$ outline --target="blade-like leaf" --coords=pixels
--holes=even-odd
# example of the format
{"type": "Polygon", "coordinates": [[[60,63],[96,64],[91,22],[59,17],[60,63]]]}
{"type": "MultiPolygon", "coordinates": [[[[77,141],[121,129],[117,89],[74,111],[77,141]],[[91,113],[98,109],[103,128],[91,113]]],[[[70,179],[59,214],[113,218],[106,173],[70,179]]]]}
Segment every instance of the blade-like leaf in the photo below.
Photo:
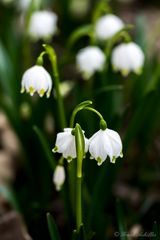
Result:
{"type": "Polygon", "coordinates": [[[117,213],[117,217],[119,229],[119,235],[121,240],[127,240],[126,230],[125,226],[124,217],[121,204],[119,200],[118,199],[116,205],[117,213]]]}
{"type": "Polygon", "coordinates": [[[61,239],[59,233],[55,222],[51,214],[49,213],[47,213],[47,219],[48,227],[51,239],[52,240],[60,240],[61,239]]]}
{"type": "Polygon", "coordinates": [[[153,235],[152,239],[157,240],[159,240],[160,235],[159,232],[159,228],[157,222],[154,222],[153,229],[153,235]]]}
{"type": "Polygon", "coordinates": [[[37,136],[46,155],[47,159],[52,170],[54,170],[56,165],[55,161],[54,163],[54,158],[51,152],[51,150],[45,137],[41,131],[37,126],[33,126],[33,129],[37,136]]]}

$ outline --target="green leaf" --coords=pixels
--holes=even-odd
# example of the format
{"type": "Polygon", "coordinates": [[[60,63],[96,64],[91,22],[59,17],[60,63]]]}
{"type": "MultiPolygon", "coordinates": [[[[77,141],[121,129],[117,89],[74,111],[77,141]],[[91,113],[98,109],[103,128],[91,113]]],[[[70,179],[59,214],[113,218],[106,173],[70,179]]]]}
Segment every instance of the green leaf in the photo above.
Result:
{"type": "Polygon", "coordinates": [[[59,233],[55,222],[51,214],[49,213],[47,213],[47,222],[50,235],[51,239],[52,240],[60,240],[61,239],[59,233]]]}
{"type": "Polygon", "coordinates": [[[123,212],[121,204],[119,200],[117,200],[116,205],[117,213],[117,217],[119,229],[120,239],[123,240],[127,240],[127,235],[124,233],[126,233],[126,229],[125,225],[123,212]]]}
{"type": "Polygon", "coordinates": [[[54,171],[54,170],[56,166],[56,165],[53,155],[46,139],[42,132],[37,126],[33,126],[33,129],[37,136],[40,142],[45,154],[49,164],[52,170],[54,171]]]}
{"type": "Polygon", "coordinates": [[[125,88],[121,85],[108,85],[110,86],[105,86],[99,89],[97,90],[99,91],[95,91],[95,95],[98,95],[105,92],[116,91],[121,91],[125,88]]]}
{"type": "Polygon", "coordinates": [[[3,45],[1,41],[0,43],[0,83],[3,89],[4,93],[8,95],[14,99],[14,92],[12,87],[13,85],[12,79],[14,74],[13,67],[10,57],[7,51],[3,45]]]}
{"type": "Polygon", "coordinates": [[[160,236],[159,232],[159,228],[158,227],[157,222],[154,222],[153,228],[153,232],[154,236],[152,236],[152,239],[157,240],[159,240],[159,236],[160,236]]]}

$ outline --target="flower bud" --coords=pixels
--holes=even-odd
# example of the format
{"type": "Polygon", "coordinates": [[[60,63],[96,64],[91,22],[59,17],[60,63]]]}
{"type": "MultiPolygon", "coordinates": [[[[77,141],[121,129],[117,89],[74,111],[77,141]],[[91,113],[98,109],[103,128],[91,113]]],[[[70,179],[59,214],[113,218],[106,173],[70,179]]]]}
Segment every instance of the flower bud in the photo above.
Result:
{"type": "Polygon", "coordinates": [[[55,168],[55,170],[53,176],[53,182],[55,185],[57,191],[60,191],[62,187],[63,183],[64,185],[65,177],[65,171],[63,166],[59,165],[55,168]]]}

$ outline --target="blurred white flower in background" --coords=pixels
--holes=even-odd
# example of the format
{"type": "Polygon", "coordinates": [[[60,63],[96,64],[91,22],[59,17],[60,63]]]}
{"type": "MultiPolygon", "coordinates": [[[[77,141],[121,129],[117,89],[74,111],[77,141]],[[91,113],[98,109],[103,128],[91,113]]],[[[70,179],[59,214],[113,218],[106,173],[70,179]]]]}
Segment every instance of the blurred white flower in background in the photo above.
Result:
{"type": "Polygon", "coordinates": [[[33,9],[39,9],[41,5],[42,1],[43,0],[33,0],[35,1],[29,0],[18,0],[17,2],[17,6],[18,10],[23,11],[27,11],[31,5],[35,8],[33,9]]]}
{"type": "MultiPolygon", "coordinates": [[[[69,163],[72,159],[76,158],[76,148],[75,137],[72,133],[73,128],[66,128],[65,127],[64,132],[58,133],[57,136],[55,146],[55,148],[51,151],[55,152],[62,153],[64,158],[66,158],[68,161],[69,163]]],[[[85,152],[89,151],[88,150],[88,139],[84,137],[85,141],[85,152]]]]}
{"type": "Polygon", "coordinates": [[[56,33],[57,29],[57,21],[58,19],[56,14],[50,11],[36,11],[35,13],[34,11],[32,15],[31,16],[28,31],[29,36],[34,40],[38,40],[41,39],[45,40],[49,39],[56,33]]]}
{"type": "Polygon", "coordinates": [[[17,2],[18,6],[17,5],[18,10],[23,11],[29,10],[28,9],[32,1],[30,0],[20,0],[17,2]]]}
{"type": "Polygon", "coordinates": [[[55,170],[53,176],[53,182],[55,185],[57,191],[60,191],[63,184],[64,184],[65,178],[65,171],[63,166],[59,165],[55,168],[55,170]]]}
{"type": "MultiPolygon", "coordinates": [[[[73,88],[74,86],[74,82],[67,80],[62,82],[61,82],[59,86],[61,95],[63,97],[67,97],[73,88]]],[[[54,94],[56,98],[56,91],[54,91],[54,94]]]]}
{"type": "Polygon", "coordinates": [[[22,77],[21,88],[21,93],[25,92],[25,91],[31,95],[32,97],[36,91],[39,95],[41,97],[43,96],[46,91],[47,98],[48,97],[49,97],[51,92],[52,86],[52,81],[51,77],[47,71],[41,66],[36,65],[26,70],[22,77]]]}
{"type": "Polygon", "coordinates": [[[136,73],[136,74],[140,74],[142,71],[142,70],[144,63],[145,58],[143,52],[139,46],[133,42],[128,42],[130,43],[123,43],[114,48],[112,54],[111,60],[113,68],[116,71],[121,71],[122,75],[126,76],[132,71],[136,73]]]}
{"type": "Polygon", "coordinates": [[[122,154],[122,144],[121,139],[118,133],[114,131],[107,128],[104,130],[101,129],[93,135],[89,140],[89,151],[91,155],[91,158],[95,159],[98,162],[96,163],[100,166],[106,159],[108,155],[109,157],[111,162],[114,163],[115,163],[116,158],[124,156],[122,154]]]}
{"type": "Polygon", "coordinates": [[[76,57],[76,62],[78,70],[82,73],[83,77],[86,79],[90,78],[96,71],[100,71],[103,70],[105,62],[105,55],[100,48],[99,48],[95,46],[91,46],[84,48],[79,51],[76,57]]]}
{"type": "Polygon", "coordinates": [[[122,20],[118,17],[112,14],[108,14],[103,16],[98,19],[95,25],[95,34],[97,39],[102,40],[106,40],[112,37],[119,31],[124,27],[124,24],[122,20]]]}
{"type": "Polygon", "coordinates": [[[73,17],[78,19],[79,17],[80,19],[84,17],[88,14],[90,6],[90,0],[71,0],[69,6],[69,10],[73,17]]]}

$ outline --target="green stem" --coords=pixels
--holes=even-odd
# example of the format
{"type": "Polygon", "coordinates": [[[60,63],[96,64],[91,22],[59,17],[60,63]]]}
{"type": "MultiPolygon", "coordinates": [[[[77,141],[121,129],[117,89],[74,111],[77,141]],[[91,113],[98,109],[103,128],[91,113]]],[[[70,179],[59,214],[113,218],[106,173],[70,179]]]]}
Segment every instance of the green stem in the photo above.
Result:
{"type": "Polygon", "coordinates": [[[78,232],[82,223],[82,177],[77,177],[76,182],[76,222],[77,230],[78,232]]]}
{"type": "Polygon", "coordinates": [[[93,112],[97,114],[100,118],[102,120],[103,120],[103,116],[96,110],[93,108],[89,107],[85,107],[84,110],[88,110],[93,112]]]}
{"type": "Polygon", "coordinates": [[[61,127],[62,129],[66,127],[66,123],[64,107],[63,101],[60,91],[60,81],[58,69],[57,64],[57,59],[54,49],[48,45],[44,45],[46,44],[43,45],[48,55],[51,62],[53,72],[54,80],[54,84],[56,93],[58,108],[60,121],[61,127]]]}
{"type": "Polygon", "coordinates": [[[76,124],[75,131],[76,150],[77,156],[77,166],[76,183],[76,222],[77,230],[78,232],[82,224],[82,166],[84,154],[85,145],[84,136],[81,128],[79,124],[76,124]]]}

